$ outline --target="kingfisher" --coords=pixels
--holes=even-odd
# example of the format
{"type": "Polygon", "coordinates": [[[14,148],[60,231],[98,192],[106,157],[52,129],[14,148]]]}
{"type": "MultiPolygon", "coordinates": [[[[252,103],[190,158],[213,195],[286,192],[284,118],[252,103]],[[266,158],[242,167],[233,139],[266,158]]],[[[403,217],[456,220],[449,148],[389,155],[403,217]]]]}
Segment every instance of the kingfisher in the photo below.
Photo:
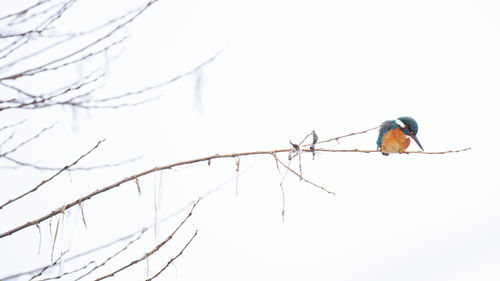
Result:
{"type": "Polygon", "coordinates": [[[392,153],[403,153],[408,147],[410,143],[410,139],[411,137],[424,152],[424,150],[417,137],[418,128],[418,124],[413,118],[409,117],[400,117],[395,120],[388,120],[382,123],[379,130],[379,134],[377,142],[377,150],[381,150],[382,154],[386,156],[392,153]]]}

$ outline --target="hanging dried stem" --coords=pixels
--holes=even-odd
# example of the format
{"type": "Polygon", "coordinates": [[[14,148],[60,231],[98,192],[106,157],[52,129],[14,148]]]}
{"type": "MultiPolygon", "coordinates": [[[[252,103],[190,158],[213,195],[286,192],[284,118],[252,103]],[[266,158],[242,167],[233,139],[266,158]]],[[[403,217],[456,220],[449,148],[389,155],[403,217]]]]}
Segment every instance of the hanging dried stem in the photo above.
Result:
{"type": "Polygon", "coordinates": [[[53,241],[52,240],[51,256],[51,260],[53,260],[53,255],[55,248],[56,243],[59,231],[59,227],[62,219],[64,224],[64,211],[63,211],[57,222],[56,228],[53,241]]]}
{"type": "Polygon", "coordinates": [[[238,183],[239,179],[240,163],[240,159],[239,157],[235,157],[236,165],[236,176],[235,185],[236,191],[236,195],[238,195],[238,183]]]}
{"type": "MultiPolygon", "coordinates": [[[[276,167],[281,177],[280,186],[282,198],[282,211],[281,216],[282,214],[283,223],[285,220],[285,197],[284,186],[283,186],[286,176],[288,172],[288,169],[285,169],[284,175],[281,175],[281,171],[279,167],[280,164],[277,157],[276,153],[273,153],[272,155],[275,159],[276,167]]],[[[289,164],[287,165],[290,165],[290,161],[289,159],[289,164]]]]}
{"type": "Polygon", "coordinates": [[[138,192],[139,195],[141,195],[141,187],[139,181],[139,180],[137,177],[134,181],[136,185],[138,192]]]}
{"type": "Polygon", "coordinates": [[[85,227],[85,229],[88,229],[86,221],[84,212],[83,207],[83,203],[77,205],[80,207],[80,211],[82,219],[82,221],[85,227]]]}

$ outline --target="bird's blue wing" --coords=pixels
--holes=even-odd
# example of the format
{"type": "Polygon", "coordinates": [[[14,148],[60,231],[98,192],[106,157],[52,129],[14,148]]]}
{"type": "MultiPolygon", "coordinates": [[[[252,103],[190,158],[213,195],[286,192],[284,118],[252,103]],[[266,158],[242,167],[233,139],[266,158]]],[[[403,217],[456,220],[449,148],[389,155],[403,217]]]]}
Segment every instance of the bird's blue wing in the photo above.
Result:
{"type": "Polygon", "coordinates": [[[398,126],[394,120],[389,120],[382,123],[379,130],[379,135],[377,141],[377,150],[379,150],[381,146],[383,137],[384,137],[386,133],[395,128],[398,126]]]}

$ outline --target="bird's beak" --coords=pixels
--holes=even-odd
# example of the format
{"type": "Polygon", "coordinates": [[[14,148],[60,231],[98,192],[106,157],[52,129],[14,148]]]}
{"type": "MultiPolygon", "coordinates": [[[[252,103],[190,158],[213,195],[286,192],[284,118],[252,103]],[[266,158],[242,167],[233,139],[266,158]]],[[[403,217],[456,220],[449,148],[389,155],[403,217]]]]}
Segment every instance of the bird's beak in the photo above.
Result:
{"type": "Polygon", "coordinates": [[[417,144],[421,149],[423,152],[424,150],[418,139],[416,135],[411,135],[411,136],[417,144]]]}

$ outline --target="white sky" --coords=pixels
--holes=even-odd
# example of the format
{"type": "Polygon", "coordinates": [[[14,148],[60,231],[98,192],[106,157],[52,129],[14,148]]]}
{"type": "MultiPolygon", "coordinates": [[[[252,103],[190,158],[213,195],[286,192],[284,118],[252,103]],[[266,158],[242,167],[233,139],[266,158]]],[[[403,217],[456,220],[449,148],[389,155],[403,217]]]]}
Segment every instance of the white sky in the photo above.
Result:
{"type": "MultiPolygon", "coordinates": [[[[227,185],[201,202],[187,225],[165,249],[149,260],[150,272],[155,272],[180,250],[196,228],[200,232],[188,249],[163,276],[168,280],[494,280],[500,279],[500,216],[497,139],[498,103],[500,66],[500,1],[165,1],[156,3],[126,30],[131,36],[112,65],[103,95],[140,88],[187,71],[225,47],[217,59],[202,69],[201,101],[195,98],[195,77],[188,77],[155,92],[164,94],[163,99],[141,106],[115,111],[73,112],[59,108],[36,115],[24,112],[7,116],[8,123],[28,115],[33,131],[59,120],[56,130],[18,154],[21,159],[35,159],[47,165],[66,165],[94,145],[99,139],[106,138],[104,146],[83,164],[114,162],[143,154],[141,161],[116,169],[65,174],[38,195],[0,211],[0,228],[2,232],[105,185],[154,166],[214,154],[287,147],[289,139],[298,142],[315,128],[321,140],[377,126],[382,121],[408,115],[418,120],[420,141],[427,152],[472,147],[471,151],[456,154],[436,155],[319,154],[313,162],[310,155],[303,155],[304,176],[337,192],[334,198],[288,174],[285,182],[286,216],[282,223],[280,177],[271,156],[242,158],[237,196],[235,190],[235,160],[214,160],[209,168],[205,163],[143,178],[141,197],[132,183],[85,203],[87,229],[82,225],[78,208],[68,213],[62,239],[56,245],[56,253],[71,245],[70,256],[132,232],[154,221],[153,190],[159,192],[159,216],[170,214],[207,191],[231,179],[227,185]]],[[[48,263],[51,251],[48,223],[43,223],[44,243],[38,256],[38,231],[34,226],[0,242],[0,277],[48,263]]],[[[83,1],[72,7],[74,12],[63,28],[71,29],[130,8],[117,0],[105,8],[101,2],[83,1]]],[[[33,170],[3,170],[0,198],[2,203],[37,183],[48,175],[33,170]]],[[[376,131],[324,146],[328,148],[376,149],[376,131]]],[[[131,261],[155,246],[155,236],[148,232],[146,238],[119,261],[131,261]]],[[[146,278],[146,262],[118,274],[116,279],[146,278]]],[[[184,216],[184,212],[159,227],[156,243],[162,240],[184,216]]],[[[113,263],[92,277],[110,273],[118,263],[113,263]]],[[[62,271],[72,269],[69,262],[62,271]]],[[[413,142],[409,149],[419,149],[413,142]]]]}

